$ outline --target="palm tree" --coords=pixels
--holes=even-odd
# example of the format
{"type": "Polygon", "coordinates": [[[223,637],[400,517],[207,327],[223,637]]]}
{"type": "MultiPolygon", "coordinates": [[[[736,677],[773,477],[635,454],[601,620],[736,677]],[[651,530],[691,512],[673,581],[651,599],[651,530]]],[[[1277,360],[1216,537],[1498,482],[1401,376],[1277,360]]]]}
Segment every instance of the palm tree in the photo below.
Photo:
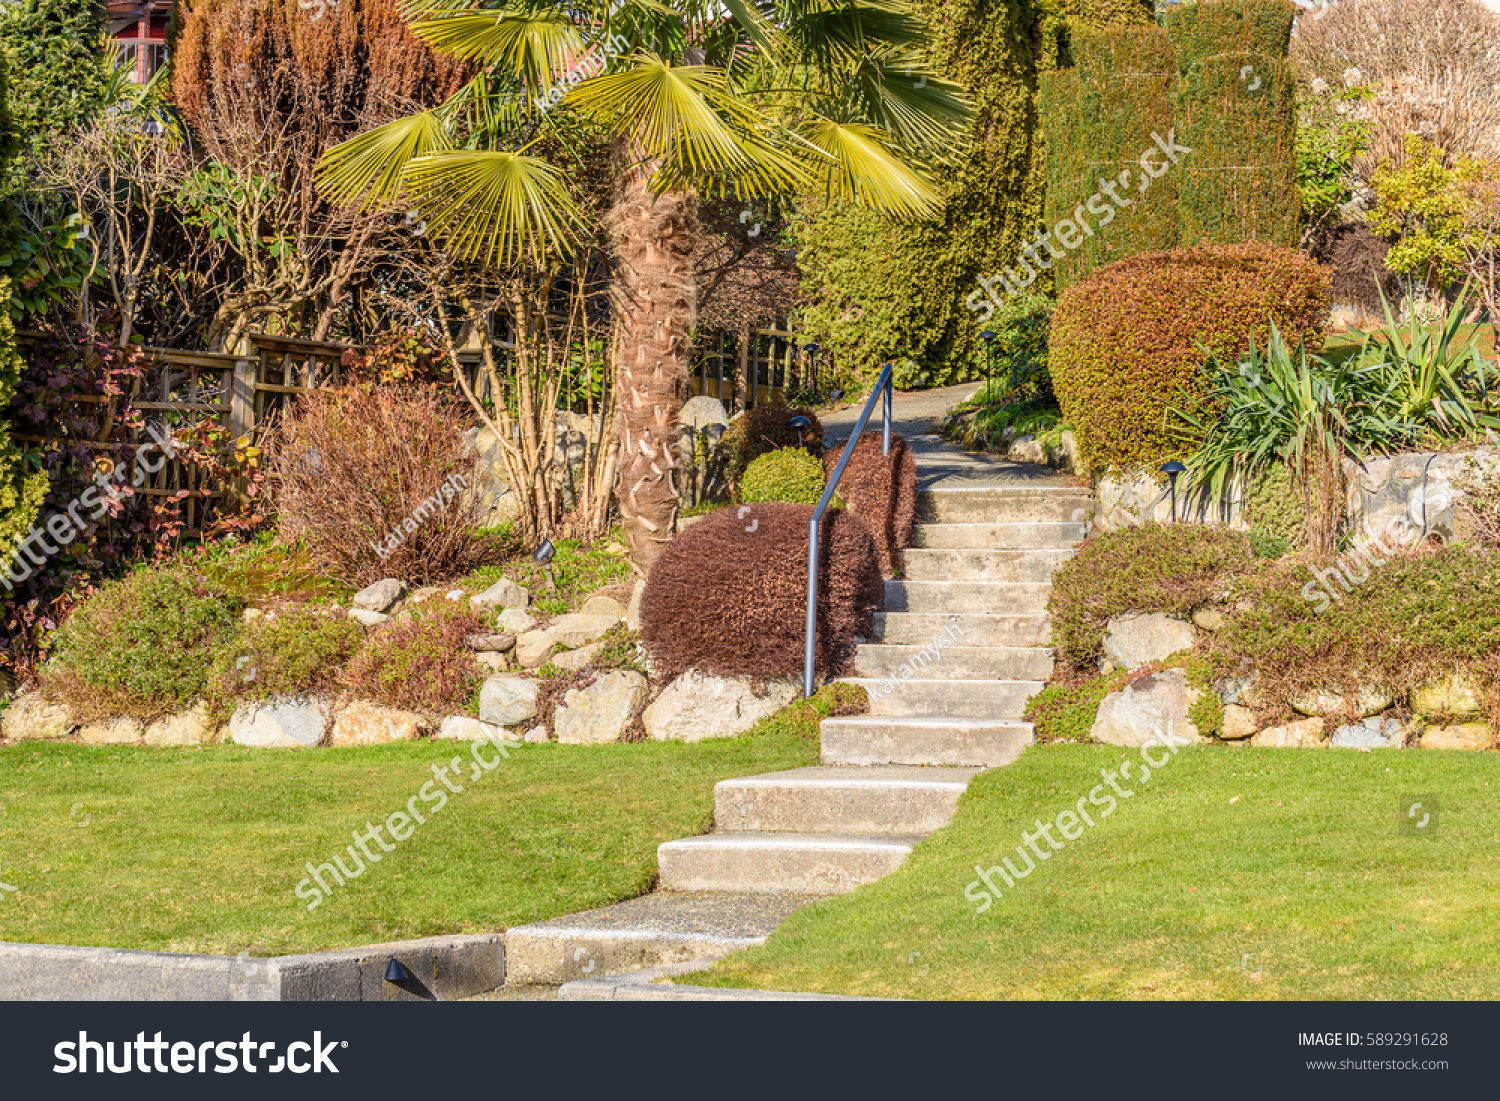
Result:
{"type": "Polygon", "coordinates": [[[921,52],[926,28],[905,0],[533,0],[406,0],[412,32],[436,50],[472,62],[474,75],[448,102],[378,128],[329,150],[319,164],[319,187],[342,205],[415,207],[445,248],[495,266],[566,258],[580,248],[586,224],[568,175],[535,150],[563,146],[579,126],[603,129],[622,159],[618,186],[604,223],[612,238],[620,453],[616,491],[633,567],[643,575],[670,537],[676,516],[676,420],[687,376],[697,297],[692,264],[697,196],[752,198],[815,192],[901,217],[930,217],[939,202],[923,171],[945,163],[961,141],[970,108],[960,89],[926,70],[921,52]]]}

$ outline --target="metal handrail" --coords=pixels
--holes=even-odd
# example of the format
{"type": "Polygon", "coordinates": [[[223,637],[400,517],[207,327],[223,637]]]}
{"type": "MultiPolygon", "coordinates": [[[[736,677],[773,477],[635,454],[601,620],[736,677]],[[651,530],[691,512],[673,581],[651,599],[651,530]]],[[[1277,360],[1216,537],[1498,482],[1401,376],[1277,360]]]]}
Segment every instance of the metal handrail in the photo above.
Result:
{"type": "Polygon", "coordinates": [[[883,456],[890,453],[892,410],[892,378],[894,361],[885,365],[853,430],[810,520],[804,667],[804,698],[814,693],[818,584],[818,570],[821,521],[833,497],[850,457],[872,414],[877,397],[883,398],[883,456]]]}

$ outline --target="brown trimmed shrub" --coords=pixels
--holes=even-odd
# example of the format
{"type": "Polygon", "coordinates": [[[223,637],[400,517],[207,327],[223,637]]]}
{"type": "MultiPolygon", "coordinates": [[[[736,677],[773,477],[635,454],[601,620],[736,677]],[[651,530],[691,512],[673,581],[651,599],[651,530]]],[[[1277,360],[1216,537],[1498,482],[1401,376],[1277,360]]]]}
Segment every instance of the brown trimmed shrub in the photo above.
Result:
{"type": "Polygon", "coordinates": [[[1203,392],[1204,346],[1220,359],[1232,362],[1246,350],[1253,329],[1263,342],[1273,319],[1290,346],[1304,341],[1312,352],[1322,349],[1329,310],[1329,272],[1297,250],[1256,243],[1234,245],[1209,245],[1131,257],[1103,268],[1065,291],[1053,316],[1049,365],[1063,415],[1076,434],[1083,463],[1093,472],[1153,466],[1167,459],[1186,459],[1190,446],[1173,438],[1167,422],[1167,408],[1182,403],[1189,405],[1203,392]]]}
{"type": "Polygon", "coordinates": [[[279,534],[287,542],[303,541],[320,569],[360,586],[388,576],[416,583],[438,582],[466,572],[481,563],[487,542],[475,534],[475,467],[465,448],[466,421],[452,396],[426,385],[394,392],[367,387],[332,389],[302,396],[285,414],[273,464],[279,534]]]}
{"type": "MultiPolygon", "coordinates": [[[[641,634],[651,656],[653,671],[676,673],[693,667],[716,674],[767,677],[799,674],[803,668],[808,529],[814,506],[775,503],[727,508],[711,513],[682,532],[663,552],[648,576],[641,606],[641,634]]],[[[874,543],[864,525],[843,510],[829,510],[824,519],[820,548],[817,669],[839,675],[851,665],[856,636],[869,637],[874,613],[882,604],[883,590],[874,543]]]]}
{"type": "Polygon", "coordinates": [[[717,455],[724,464],[725,475],[732,486],[737,486],[749,464],[762,455],[785,447],[802,448],[818,458],[823,454],[823,428],[811,409],[789,406],[779,403],[764,403],[746,411],[732,422],[718,445],[717,455]],[[801,415],[807,417],[811,423],[809,428],[799,429],[790,424],[791,418],[801,415]]]}
{"type": "MultiPolygon", "coordinates": [[[[910,542],[915,521],[917,491],[915,457],[903,437],[893,432],[889,457],[882,453],[881,436],[867,432],[861,436],[839,483],[838,492],[848,510],[861,520],[872,535],[881,572],[889,578],[902,564],[901,552],[910,542]]],[[[837,446],[824,455],[826,476],[831,477],[844,448],[837,446]]]]}
{"type": "Polygon", "coordinates": [[[468,636],[486,630],[483,618],[464,607],[441,602],[396,618],[374,630],[365,645],[344,668],[343,684],[350,696],[397,708],[437,714],[463,711],[485,675],[466,642],[468,636]]]}

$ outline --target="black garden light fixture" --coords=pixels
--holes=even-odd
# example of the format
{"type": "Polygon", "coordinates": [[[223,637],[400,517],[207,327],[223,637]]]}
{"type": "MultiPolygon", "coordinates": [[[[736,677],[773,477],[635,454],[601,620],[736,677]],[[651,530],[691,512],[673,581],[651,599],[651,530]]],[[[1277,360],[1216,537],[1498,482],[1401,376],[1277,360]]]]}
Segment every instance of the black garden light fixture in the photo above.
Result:
{"type": "Polygon", "coordinates": [[[1179,475],[1185,472],[1187,468],[1180,462],[1174,460],[1164,464],[1159,468],[1160,472],[1166,474],[1169,480],[1171,496],[1171,512],[1172,520],[1175,524],[1178,518],[1177,513],[1177,505],[1176,486],[1179,475]]]}
{"type": "Polygon", "coordinates": [[[807,442],[805,434],[811,426],[811,420],[807,417],[800,414],[789,419],[788,425],[797,430],[799,441],[804,444],[807,442]]]}
{"type": "Polygon", "coordinates": [[[394,957],[389,960],[384,977],[385,981],[396,983],[409,981],[411,976],[407,969],[394,957]]]}
{"type": "Polygon", "coordinates": [[[533,560],[538,564],[542,565],[548,580],[549,590],[556,592],[556,587],[551,561],[555,552],[555,547],[550,539],[544,539],[542,543],[537,547],[533,554],[533,560]]]}
{"type": "Polygon", "coordinates": [[[992,372],[994,341],[998,334],[992,330],[983,330],[978,334],[979,338],[986,343],[986,375],[985,400],[993,400],[990,392],[992,380],[992,372]]]}

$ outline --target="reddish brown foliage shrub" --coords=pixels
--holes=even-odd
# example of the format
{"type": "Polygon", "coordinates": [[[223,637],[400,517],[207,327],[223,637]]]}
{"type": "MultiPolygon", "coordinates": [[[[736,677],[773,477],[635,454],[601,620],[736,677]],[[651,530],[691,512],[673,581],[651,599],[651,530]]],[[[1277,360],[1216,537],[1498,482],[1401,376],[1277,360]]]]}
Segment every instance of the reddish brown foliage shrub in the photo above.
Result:
{"type": "MultiPolygon", "coordinates": [[[[890,455],[883,455],[880,434],[867,433],[861,436],[839,483],[838,490],[848,509],[863,522],[872,535],[881,572],[888,577],[902,564],[901,551],[910,543],[915,519],[917,487],[915,457],[902,436],[892,433],[890,455]]],[[[844,449],[839,445],[824,456],[825,471],[830,478],[844,449]]]]}
{"type": "Polygon", "coordinates": [[[462,711],[485,675],[465,640],[484,629],[484,619],[465,608],[443,602],[394,619],[374,630],[366,644],[344,668],[343,685],[351,696],[393,707],[438,714],[462,711]]]}
{"type": "Polygon", "coordinates": [[[1235,361],[1246,349],[1253,329],[1263,347],[1272,319],[1289,345],[1305,342],[1312,352],[1322,348],[1329,307],[1329,273],[1298,250],[1257,243],[1235,245],[1212,245],[1139,255],[1106,266],[1065,291],[1053,316],[1049,365],[1063,415],[1076,434],[1084,462],[1093,472],[1135,468],[1184,457],[1191,445],[1174,438],[1168,424],[1167,408],[1192,402],[1203,390],[1204,347],[1221,360],[1235,361]]]}
{"type": "MultiPolygon", "coordinates": [[[[723,509],[708,515],[681,533],[664,551],[649,573],[641,607],[641,629],[654,669],[674,674],[692,667],[717,674],[767,677],[798,674],[803,667],[808,528],[814,507],[779,503],[723,509]]],[[[845,511],[826,513],[820,550],[817,667],[821,672],[840,673],[850,665],[856,636],[868,637],[884,595],[874,544],[865,526],[845,511]]]]}
{"type": "Polygon", "coordinates": [[[361,585],[389,576],[420,583],[443,580],[473,568],[483,557],[486,542],[475,535],[474,463],[465,456],[463,418],[454,402],[432,387],[417,387],[394,394],[369,388],[353,387],[305,395],[287,410],[273,466],[280,536],[289,541],[303,540],[320,568],[361,585]]]}

